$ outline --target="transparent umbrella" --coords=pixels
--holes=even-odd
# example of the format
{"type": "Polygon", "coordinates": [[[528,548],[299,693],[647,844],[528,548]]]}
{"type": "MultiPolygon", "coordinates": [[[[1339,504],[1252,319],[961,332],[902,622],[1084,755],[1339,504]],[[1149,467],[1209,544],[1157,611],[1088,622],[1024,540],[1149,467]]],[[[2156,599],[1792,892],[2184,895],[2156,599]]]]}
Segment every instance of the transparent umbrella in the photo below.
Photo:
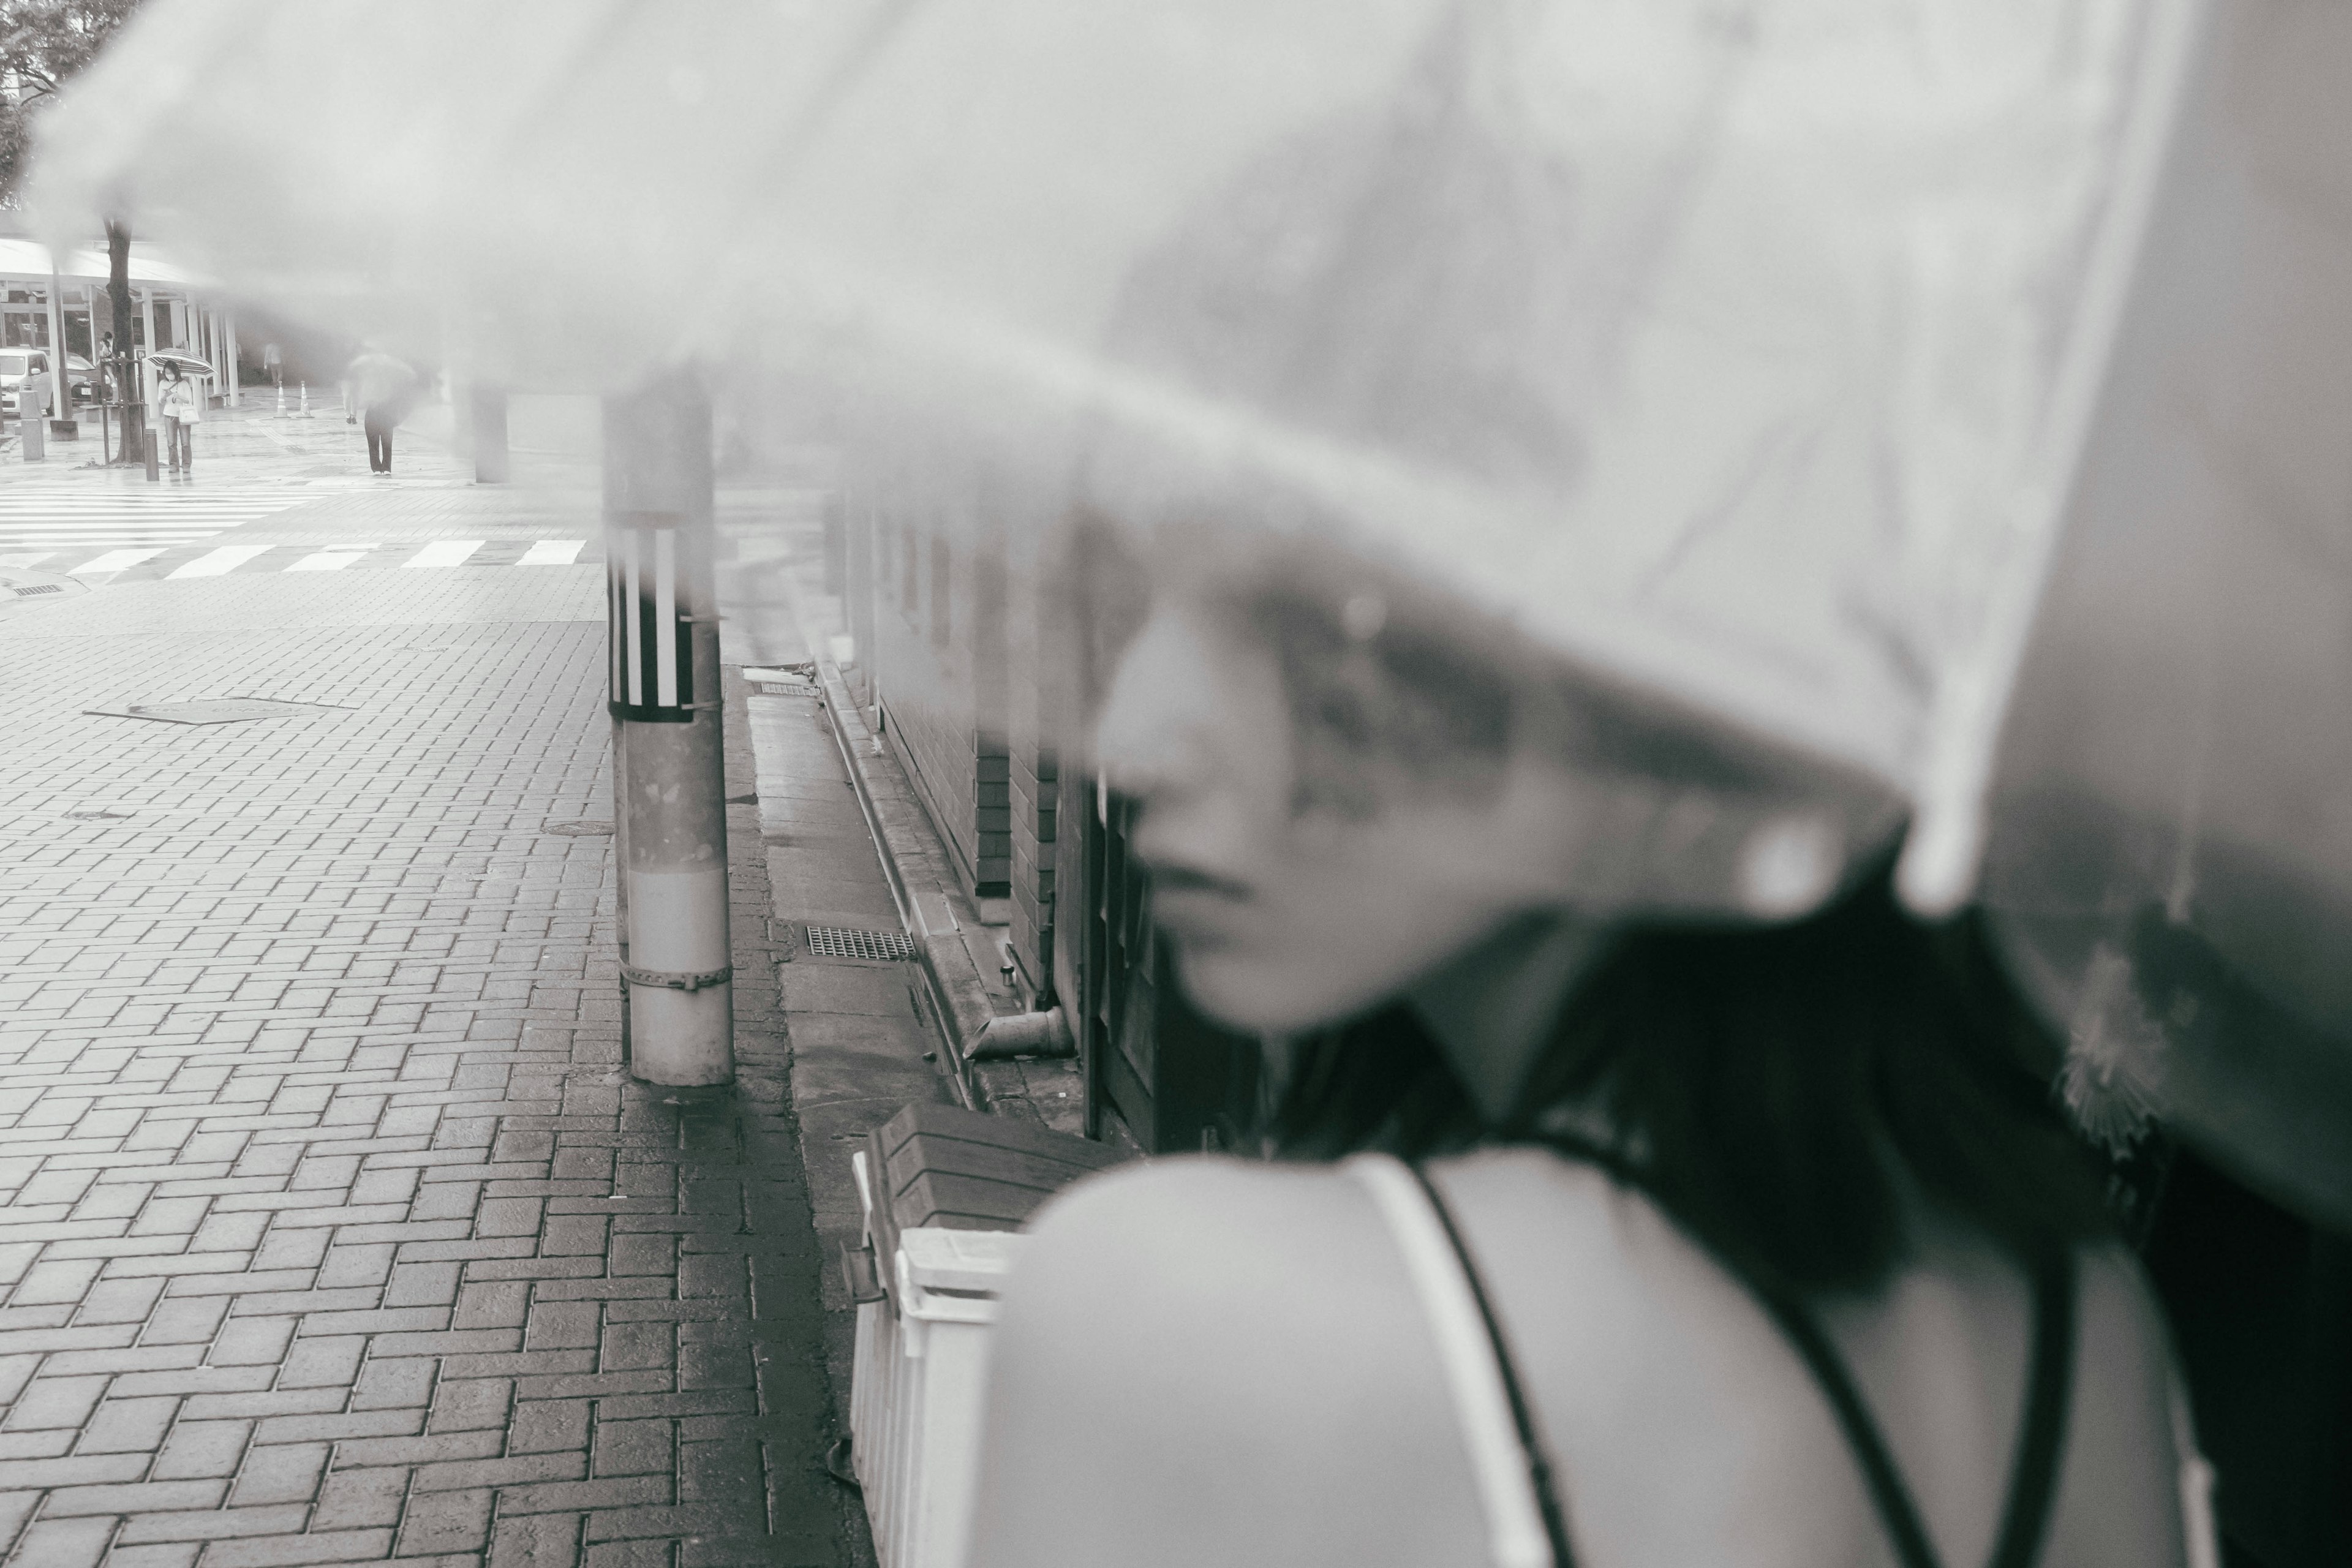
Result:
{"type": "Polygon", "coordinates": [[[2069,521],[2007,725],[1993,799],[1994,837],[1981,895],[2000,914],[2021,968],[2072,1036],[2066,1089],[2090,1126],[2120,1144],[2158,1115],[2256,1186],[2345,1232],[2352,1228],[2352,449],[2343,437],[2352,411],[2352,105],[2340,87],[2352,60],[2352,12],[2222,5],[2206,21],[2193,89],[2105,397],[2090,431],[2069,521]]]}
{"type": "MultiPolygon", "coordinates": [[[[1601,686],[1738,742],[1820,761],[1849,861],[1870,848],[1872,784],[1909,815],[1901,886],[1923,913],[1986,901],[2019,971],[2070,1038],[2063,1081],[2078,1117],[2119,1147],[2158,1116],[2254,1185],[2338,1227],[2352,1211],[2352,558],[2336,537],[2352,508],[2352,16],[2326,8],[2152,2],[2052,6],[1454,5],[1198,6],[1154,18],[1048,4],[924,13],[863,71],[775,187],[773,247],[839,376],[1003,451],[1045,454],[1080,508],[1193,541],[1209,516],[1328,540],[1484,610],[1601,686]]],[[[1759,901],[1752,884],[1673,890],[1660,853],[1618,890],[1624,902],[1759,901]]],[[[1653,823],[1692,805],[1689,776],[1655,797],[1653,823]]],[[[1705,809],[1738,823],[1741,802],[1717,788],[1705,809]]]]}
{"type": "Polygon", "coordinates": [[[163,0],[146,6],[46,123],[29,205],[74,235],[98,215],[131,216],[135,230],[166,236],[190,263],[280,311],[423,360],[457,353],[485,376],[584,386],[628,379],[672,353],[686,323],[708,315],[713,257],[735,241],[764,161],[806,99],[802,79],[823,72],[862,25],[866,6],[750,0],[654,7],[615,0],[425,0],[388,6],[355,0],[163,0]]]}
{"type": "Polygon", "coordinates": [[[463,333],[508,374],[615,378],[676,352],[783,365],[825,387],[870,466],[945,494],[984,472],[996,498],[1042,524],[1084,511],[1146,541],[1280,540],[1430,588],[1488,638],[1748,759],[1747,784],[1635,755],[1591,760],[1630,779],[1615,901],[1781,913],[1805,907],[1909,817],[1901,886],[1929,914],[1980,893],[2002,916],[2020,968],[2074,1037],[2079,1107],[2119,1136],[2152,1110],[2306,1211],[2352,1217],[2352,991],[2338,956],[2352,939],[2352,710],[2342,701],[2352,472],[2343,458],[2352,335],[2343,95],[2352,16],[2245,0],[1829,1],[1796,8],[1718,0],[1202,0],[1180,7],[1011,0],[984,6],[176,5],[162,0],[54,119],[35,200],[48,214],[152,210],[201,266],[350,328],[463,333]],[[1759,879],[1756,834],[1796,794],[1822,805],[1797,873],[1759,879]],[[1721,877],[1674,885],[1699,841],[1723,845],[1721,877]]]}

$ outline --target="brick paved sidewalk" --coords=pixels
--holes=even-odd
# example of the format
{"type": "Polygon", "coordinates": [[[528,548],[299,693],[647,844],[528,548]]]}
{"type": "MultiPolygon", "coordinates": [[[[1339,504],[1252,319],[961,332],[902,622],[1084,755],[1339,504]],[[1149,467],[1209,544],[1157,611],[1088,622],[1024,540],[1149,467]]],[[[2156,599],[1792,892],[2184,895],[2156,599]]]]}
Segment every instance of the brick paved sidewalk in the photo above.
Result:
{"type": "Polygon", "coordinates": [[[388,1560],[506,1565],[851,1562],[856,1503],[818,1468],[829,1420],[819,1357],[818,1262],[793,1138],[756,819],[740,807],[736,856],[742,1083],[729,1091],[647,1090],[618,1071],[608,838],[562,826],[608,816],[599,570],[562,566],[541,573],[383,573],[320,583],[311,612],[236,578],[135,585],[153,615],[79,620],[63,605],[0,623],[0,1545],[37,1568],[211,1568],[388,1560]],[[83,714],[87,706],[234,693],[342,705],[252,723],[191,728],[83,714]]]}

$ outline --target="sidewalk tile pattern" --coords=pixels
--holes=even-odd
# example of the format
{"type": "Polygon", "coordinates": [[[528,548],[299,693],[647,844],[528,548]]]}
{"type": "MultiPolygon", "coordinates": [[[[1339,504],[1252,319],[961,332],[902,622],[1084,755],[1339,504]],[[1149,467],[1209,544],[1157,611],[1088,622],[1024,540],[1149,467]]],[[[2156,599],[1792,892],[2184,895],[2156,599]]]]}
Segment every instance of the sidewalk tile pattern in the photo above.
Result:
{"type": "Polygon", "coordinates": [[[238,578],[129,585],[0,626],[6,745],[0,775],[0,1552],[37,1568],[247,1568],[381,1561],[513,1568],[837,1563],[846,1500],[817,1466],[828,1429],[818,1337],[817,1265],[788,1102],[756,816],[743,807],[738,886],[743,1080],[734,1090],[652,1090],[620,1071],[608,839],[548,834],[546,823],[610,815],[595,570],[556,566],[543,573],[373,574],[361,587],[320,577],[310,602],[245,592],[238,578]],[[351,704],[344,710],[213,728],[86,717],[92,700],[236,691],[351,704]]]}

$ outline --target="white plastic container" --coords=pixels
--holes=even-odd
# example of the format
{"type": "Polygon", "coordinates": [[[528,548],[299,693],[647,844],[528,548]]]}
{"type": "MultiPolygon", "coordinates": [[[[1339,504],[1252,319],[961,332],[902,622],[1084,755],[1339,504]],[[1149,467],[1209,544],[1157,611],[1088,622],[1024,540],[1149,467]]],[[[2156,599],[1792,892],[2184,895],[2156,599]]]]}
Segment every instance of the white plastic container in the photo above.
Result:
{"type": "MultiPolygon", "coordinates": [[[[991,1329],[997,1316],[996,1293],[1026,1238],[1016,1232],[918,1226],[900,1231],[893,1258],[878,1260],[887,1294],[858,1304],[856,1328],[851,1408],[852,1456],[882,1568],[961,1568],[967,1544],[980,1456],[981,1420],[991,1329]]],[[[862,1151],[852,1158],[867,1218],[866,1245],[874,1245],[872,1184],[862,1151]]]]}

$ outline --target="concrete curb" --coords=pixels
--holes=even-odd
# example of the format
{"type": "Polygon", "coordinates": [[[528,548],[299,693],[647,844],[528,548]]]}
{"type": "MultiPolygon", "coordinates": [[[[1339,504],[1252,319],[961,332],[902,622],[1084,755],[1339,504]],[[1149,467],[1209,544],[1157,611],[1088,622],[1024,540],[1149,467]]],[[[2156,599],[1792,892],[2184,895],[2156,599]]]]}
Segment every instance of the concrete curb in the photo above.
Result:
{"type": "Polygon", "coordinates": [[[952,1084],[966,1107],[982,1108],[969,1058],[970,1045],[996,1014],[977,967],[959,934],[968,922],[959,920],[951,891],[940,888],[919,890],[909,887],[902,869],[904,863],[933,858],[938,851],[879,810],[868,764],[896,763],[878,748],[836,667],[813,651],[829,724],[874,837],[879,858],[917,952],[933,1022],[950,1050],[952,1084]]]}
{"type": "Polygon", "coordinates": [[[974,1062],[968,1054],[991,1019],[1020,1012],[1020,1002],[1009,993],[995,994],[969,939],[988,930],[959,885],[940,834],[895,752],[877,738],[848,690],[841,671],[813,632],[797,588],[787,573],[781,581],[783,596],[816,679],[827,721],[847,771],[903,923],[917,950],[929,1021],[947,1047],[947,1076],[960,1101],[970,1108],[1010,1114],[1066,1133],[1085,1131],[1083,1077],[1071,1058],[974,1062]]]}

